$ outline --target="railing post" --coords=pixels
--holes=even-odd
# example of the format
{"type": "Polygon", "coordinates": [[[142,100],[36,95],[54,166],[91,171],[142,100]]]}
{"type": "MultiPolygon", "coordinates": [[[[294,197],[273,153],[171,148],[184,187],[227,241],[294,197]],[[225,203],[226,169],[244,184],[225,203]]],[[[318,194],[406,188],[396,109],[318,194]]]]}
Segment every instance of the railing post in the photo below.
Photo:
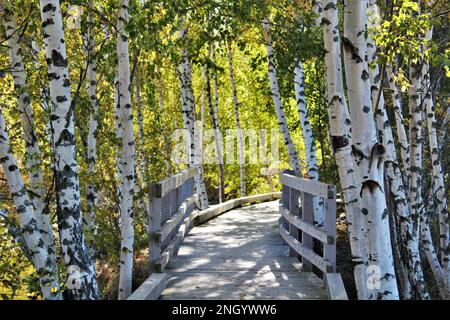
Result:
{"type": "MultiPolygon", "coordinates": [[[[289,208],[288,208],[290,213],[297,216],[299,215],[299,191],[293,188],[289,188],[289,208]]],[[[294,225],[289,223],[289,234],[293,236],[295,239],[299,240],[299,231],[294,225]]],[[[290,247],[290,256],[292,256],[299,257],[298,253],[290,247]]]]}
{"type": "Polygon", "coordinates": [[[149,217],[149,260],[150,272],[154,272],[154,266],[156,262],[160,257],[161,253],[161,245],[160,240],[153,236],[155,232],[159,232],[161,229],[161,198],[154,195],[150,195],[150,199],[149,210],[150,208],[149,217]]]}
{"type": "MultiPolygon", "coordinates": [[[[305,222],[314,225],[314,219],[313,200],[312,202],[313,197],[310,193],[302,192],[302,220],[305,222]]],[[[308,249],[313,250],[313,238],[305,232],[302,232],[302,242],[301,240],[302,245],[308,249]]],[[[302,267],[303,271],[310,272],[312,271],[312,263],[308,261],[302,256],[302,267]]]]}
{"type": "Polygon", "coordinates": [[[333,244],[328,245],[324,243],[324,253],[323,257],[330,262],[333,266],[333,272],[336,272],[336,190],[335,186],[329,185],[329,191],[328,198],[324,199],[325,203],[324,222],[324,229],[326,233],[330,236],[334,238],[333,244]]]}

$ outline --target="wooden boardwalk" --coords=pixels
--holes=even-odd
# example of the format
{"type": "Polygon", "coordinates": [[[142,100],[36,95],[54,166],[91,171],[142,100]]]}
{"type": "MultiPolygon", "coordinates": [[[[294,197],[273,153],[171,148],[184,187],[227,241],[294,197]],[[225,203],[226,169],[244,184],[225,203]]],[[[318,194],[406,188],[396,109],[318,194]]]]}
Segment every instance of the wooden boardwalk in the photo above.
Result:
{"type": "Polygon", "coordinates": [[[272,201],[239,208],[226,213],[202,225],[195,227],[184,240],[176,257],[170,262],[165,271],[168,277],[168,281],[160,299],[238,299],[242,300],[257,299],[328,299],[327,291],[323,286],[323,282],[315,275],[309,272],[300,272],[301,266],[297,259],[288,256],[289,248],[283,243],[278,230],[278,220],[280,216],[278,209],[279,201],[272,201]]]}

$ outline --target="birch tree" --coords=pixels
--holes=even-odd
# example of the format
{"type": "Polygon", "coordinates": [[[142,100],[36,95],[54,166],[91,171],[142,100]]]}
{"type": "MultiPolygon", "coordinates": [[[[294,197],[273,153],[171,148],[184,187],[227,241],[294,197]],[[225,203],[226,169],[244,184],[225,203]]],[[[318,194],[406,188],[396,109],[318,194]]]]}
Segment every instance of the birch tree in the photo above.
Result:
{"type": "MultiPolygon", "coordinates": [[[[33,210],[43,241],[48,249],[49,257],[53,264],[56,264],[56,251],[50,212],[45,209],[46,205],[45,200],[46,193],[43,174],[41,167],[41,158],[40,149],[35,128],[34,114],[31,105],[31,100],[28,91],[25,68],[23,61],[20,34],[14,14],[9,7],[9,3],[5,1],[1,1],[0,6],[3,11],[3,16],[8,43],[10,62],[10,70],[13,77],[15,93],[23,131],[25,144],[25,162],[27,170],[29,183],[30,199],[33,206],[33,210]]],[[[59,278],[57,273],[53,275],[57,280],[59,278]]]]}
{"type": "Polygon", "coordinates": [[[383,183],[385,148],[379,143],[375,126],[370,92],[370,85],[367,60],[366,61],[367,47],[365,36],[367,20],[367,1],[355,1],[351,0],[345,2],[344,19],[344,45],[345,53],[344,58],[350,110],[352,121],[353,142],[352,149],[361,198],[361,212],[364,217],[367,235],[367,250],[369,258],[369,266],[377,269],[379,285],[373,287],[370,291],[369,299],[399,299],[393,260],[389,229],[388,213],[384,196],[383,183]]]}
{"type": "MultiPolygon", "coordinates": [[[[90,177],[94,177],[96,170],[95,171],[97,152],[97,139],[98,117],[97,83],[97,79],[96,75],[97,65],[94,52],[95,45],[94,32],[94,18],[93,14],[94,6],[94,1],[90,0],[89,5],[89,11],[88,29],[85,41],[86,42],[87,60],[87,86],[86,90],[89,98],[91,111],[89,115],[87,145],[87,158],[88,168],[87,172],[90,177]]],[[[91,242],[96,234],[96,229],[94,220],[95,214],[95,209],[97,202],[97,186],[92,182],[87,185],[86,194],[87,211],[84,217],[84,223],[86,228],[89,232],[90,237],[92,237],[91,242]]]]}
{"type": "Polygon", "coordinates": [[[33,211],[33,206],[28,195],[27,190],[23,181],[16,161],[12,153],[9,141],[9,137],[3,116],[3,112],[0,107],[0,161],[2,165],[4,174],[16,209],[19,216],[20,228],[27,248],[33,264],[39,276],[40,286],[42,294],[45,299],[57,300],[62,299],[58,277],[58,270],[57,266],[51,258],[49,249],[43,240],[41,232],[33,211]]]}
{"type": "MultiPolygon", "coordinates": [[[[444,181],[444,176],[439,155],[439,147],[437,137],[437,124],[436,120],[432,93],[429,61],[425,61],[423,65],[424,107],[426,115],[427,127],[427,133],[431,158],[432,169],[433,191],[436,205],[436,209],[439,219],[439,254],[441,258],[442,267],[447,277],[446,281],[449,295],[450,297],[450,271],[449,264],[450,258],[449,235],[449,222],[446,187],[444,181]]],[[[432,29],[427,31],[425,38],[426,42],[430,42],[432,38],[432,29]]]]}
{"type": "MultiPolygon", "coordinates": [[[[375,114],[379,137],[386,151],[385,156],[385,175],[389,183],[389,192],[393,200],[393,207],[394,215],[400,226],[400,230],[402,242],[402,249],[404,258],[399,267],[403,269],[403,261],[405,261],[407,270],[409,276],[404,279],[403,288],[403,297],[410,299],[413,293],[416,298],[425,299],[430,299],[426,286],[422,269],[418,247],[418,236],[417,221],[413,224],[408,205],[408,200],[398,160],[392,131],[385,104],[384,94],[381,88],[381,81],[383,77],[379,68],[376,66],[368,70],[371,84],[372,103],[375,114]]],[[[375,0],[370,0],[369,11],[370,15],[369,24],[371,28],[379,26],[380,12],[375,0]]],[[[367,45],[368,63],[376,63],[378,58],[376,45],[371,33],[367,39],[367,45]]],[[[395,112],[399,113],[396,118],[400,127],[398,131],[401,135],[404,130],[399,103],[398,92],[393,94],[395,112]]],[[[405,142],[399,146],[404,151],[405,142]]],[[[390,228],[395,228],[395,220],[394,223],[390,228]]],[[[395,88],[395,84],[390,85],[395,88]]]]}
{"type": "Polygon", "coordinates": [[[119,8],[119,12],[117,20],[117,44],[118,66],[118,87],[120,120],[122,124],[122,161],[123,175],[120,182],[122,195],[120,203],[121,248],[120,255],[119,301],[125,299],[131,294],[132,286],[133,254],[134,231],[133,222],[133,198],[135,177],[134,170],[134,143],[133,120],[131,100],[130,65],[128,46],[128,35],[127,26],[129,22],[128,0],[121,0],[119,8]]]}
{"type": "Polygon", "coordinates": [[[230,82],[233,96],[234,110],[237,132],[237,139],[238,147],[237,145],[238,156],[240,175],[240,196],[242,197],[246,196],[246,191],[245,168],[245,143],[241,127],[239,112],[239,103],[236,86],[234,78],[233,65],[233,58],[232,45],[230,40],[227,41],[228,57],[228,65],[230,82]]]}
{"type": "Polygon", "coordinates": [[[297,152],[291,137],[284,112],[277,76],[277,72],[275,66],[274,50],[272,46],[272,41],[270,33],[270,25],[269,21],[266,17],[262,23],[263,32],[267,55],[268,71],[271,93],[272,98],[275,106],[275,109],[280,129],[289,157],[291,167],[295,175],[300,176],[301,174],[301,170],[297,152]]]}
{"type": "MultiPolygon", "coordinates": [[[[319,179],[315,142],[309,118],[306,101],[303,73],[303,69],[301,61],[297,60],[295,63],[294,70],[295,77],[294,81],[295,93],[298,111],[299,114],[305,148],[307,167],[308,167],[307,176],[310,179],[317,182],[319,179]]],[[[314,223],[319,226],[323,225],[324,220],[322,202],[319,197],[313,197],[314,223]]]]}
{"type": "Polygon", "coordinates": [[[348,111],[344,91],[343,77],[341,63],[341,57],[337,0],[325,0],[322,5],[323,9],[322,25],[323,27],[325,54],[327,93],[327,99],[330,128],[331,143],[337,164],[346,212],[346,217],[354,267],[354,274],[358,297],[358,299],[368,299],[367,276],[367,260],[366,241],[360,206],[360,199],[357,184],[357,179],[353,163],[351,146],[352,140],[350,132],[351,130],[351,122],[348,111]]]}
{"type": "Polygon", "coordinates": [[[343,43],[345,51],[344,58],[349,102],[350,114],[352,121],[352,132],[353,142],[352,149],[359,189],[361,197],[361,213],[363,214],[367,233],[367,250],[369,258],[369,266],[375,270],[379,276],[377,285],[369,289],[369,299],[398,299],[399,295],[396,281],[390,237],[388,214],[384,192],[384,159],[386,151],[382,144],[378,141],[377,132],[374,121],[374,112],[372,108],[371,94],[367,60],[367,45],[365,36],[366,32],[368,1],[346,0],[344,14],[344,34],[343,43]]]}
{"type": "Polygon", "coordinates": [[[57,211],[59,222],[59,230],[62,258],[68,270],[68,281],[67,296],[71,299],[97,299],[99,295],[95,274],[95,268],[91,258],[88,253],[82,228],[82,218],[78,169],[76,157],[75,132],[74,128],[73,109],[71,103],[69,75],[67,65],[67,58],[62,19],[59,1],[55,0],[40,0],[40,6],[41,16],[44,33],[45,50],[48,69],[49,88],[51,101],[51,116],[54,138],[55,168],[57,195],[57,211]]]}
{"type": "MultiPolygon", "coordinates": [[[[199,174],[195,178],[196,193],[199,195],[200,202],[200,206],[202,210],[206,209],[209,205],[203,177],[203,170],[200,168],[203,164],[195,164],[195,143],[194,139],[195,137],[194,133],[195,127],[195,102],[192,87],[192,73],[191,64],[189,58],[188,50],[183,46],[181,49],[181,63],[179,73],[181,100],[184,124],[185,128],[189,134],[189,165],[192,167],[197,167],[199,174]]],[[[187,34],[187,28],[182,27],[185,19],[181,19],[179,32],[181,41],[185,41],[187,34]]]]}
{"type": "Polygon", "coordinates": [[[209,71],[208,67],[205,72],[206,84],[206,92],[209,109],[210,118],[212,126],[214,133],[215,153],[216,161],[218,165],[218,173],[219,181],[218,198],[220,204],[224,198],[224,175],[223,156],[222,133],[221,135],[218,113],[218,85],[216,69],[216,65],[215,52],[212,44],[210,44],[209,53],[209,59],[212,59],[213,66],[212,77],[213,81],[214,99],[214,104],[212,104],[209,71]]]}

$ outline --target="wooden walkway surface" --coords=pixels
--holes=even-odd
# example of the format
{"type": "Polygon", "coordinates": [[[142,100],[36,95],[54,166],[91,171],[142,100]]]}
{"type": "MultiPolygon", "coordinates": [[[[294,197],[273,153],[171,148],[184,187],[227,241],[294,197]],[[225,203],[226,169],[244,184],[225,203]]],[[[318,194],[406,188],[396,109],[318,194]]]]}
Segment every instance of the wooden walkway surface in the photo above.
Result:
{"type": "Polygon", "coordinates": [[[166,288],[159,299],[238,299],[242,300],[257,299],[328,299],[327,292],[319,278],[312,273],[300,272],[301,266],[297,259],[288,256],[288,246],[283,243],[278,230],[278,220],[280,216],[278,209],[278,201],[272,201],[236,209],[222,215],[202,225],[195,227],[184,240],[176,257],[171,261],[166,270],[168,277],[166,288]]]}

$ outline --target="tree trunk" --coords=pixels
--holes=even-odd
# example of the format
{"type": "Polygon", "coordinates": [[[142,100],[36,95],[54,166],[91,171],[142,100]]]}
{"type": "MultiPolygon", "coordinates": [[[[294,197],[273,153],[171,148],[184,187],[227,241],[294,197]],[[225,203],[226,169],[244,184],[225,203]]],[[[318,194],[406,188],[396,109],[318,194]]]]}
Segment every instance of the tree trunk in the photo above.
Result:
{"type": "MultiPolygon", "coordinates": [[[[387,76],[390,88],[392,92],[392,101],[394,109],[395,120],[396,126],[397,139],[400,149],[400,153],[405,174],[406,179],[404,179],[406,182],[409,175],[409,144],[404,124],[403,111],[401,97],[401,95],[394,80],[393,75],[392,66],[388,65],[386,68],[387,76]]],[[[407,188],[408,183],[406,183],[407,188]]]]}
{"type": "Polygon", "coordinates": [[[62,18],[59,0],[40,0],[40,7],[43,26],[46,56],[52,111],[51,119],[54,136],[56,186],[57,190],[57,211],[59,220],[61,249],[64,262],[67,268],[68,276],[67,296],[71,299],[98,299],[99,295],[97,285],[94,265],[88,253],[82,228],[82,218],[78,169],[76,158],[75,131],[74,129],[73,108],[71,104],[69,75],[67,65],[67,59],[62,18]]]}
{"type": "MultiPolygon", "coordinates": [[[[308,169],[307,177],[314,181],[319,181],[318,167],[317,162],[315,142],[312,129],[310,124],[308,110],[307,111],[303,73],[302,64],[299,60],[295,62],[294,72],[295,76],[294,84],[297,106],[300,120],[305,148],[306,158],[308,169]]],[[[313,197],[314,223],[318,226],[322,226],[324,221],[323,201],[318,197],[313,197]]]]}
{"type": "MultiPolygon", "coordinates": [[[[422,269],[418,247],[418,242],[417,221],[413,224],[408,205],[408,201],[399,164],[397,158],[391,126],[387,114],[383,91],[381,91],[381,80],[383,76],[377,66],[369,70],[373,108],[375,115],[379,136],[386,151],[385,156],[385,175],[389,183],[389,192],[393,200],[393,206],[395,221],[399,221],[403,255],[402,260],[406,266],[412,287],[407,285],[403,286],[403,297],[407,298],[426,299],[430,299],[424,278],[422,269]]],[[[375,27],[379,26],[380,12],[375,0],[370,0],[369,13],[370,11],[369,27],[375,27]]],[[[367,41],[367,47],[368,63],[374,63],[377,59],[377,50],[375,42],[370,34],[367,41]]],[[[391,223],[391,229],[396,229],[395,225],[391,223]]],[[[400,146],[403,151],[403,145],[400,146]]]]}
{"type": "Polygon", "coordinates": [[[347,222],[353,262],[355,266],[354,271],[355,282],[359,299],[368,299],[367,276],[367,262],[366,241],[364,233],[364,225],[362,219],[360,208],[360,200],[352,157],[351,148],[351,123],[348,112],[344,91],[343,78],[341,64],[341,56],[339,30],[338,10],[336,0],[325,0],[323,4],[323,15],[322,22],[324,35],[325,59],[327,74],[327,99],[330,127],[331,145],[336,158],[346,212],[346,216],[347,222]]]}
{"type": "Polygon", "coordinates": [[[399,295],[396,280],[389,229],[389,222],[384,190],[383,178],[384,174],[384,158],[386,151],[382,144],[378,143],[377,131],[374,121],[370,90],[370,85],[367,61],[365,57],[367,52],[366,33],[368,0],[346,0],[344,14],[344,36],[343,41],[345,51],[344,58],[350,110],[352,122],[353,145],[352,146],[356,172],[358,179],[358,187],[361,197],[361,212],[364,217],[367,235],[367,251],[369,258],[369,268],[375,272],[372,278],[375,282],[369,290],[369,299],[399,299],[399,295]]]}
{"type": "Polygon", "coordinates": [[[119,111],[121,115],[122,131],[122,160],[123,176],[120,182],[122,195],[120,206],[121,241],[120,258],[120,268],[119,289],[118,300],[124,300],[131,294],[132,286],[133,254],[134,231],[133,222],[133,196],[135,176],[134,169],[134,143],[133,120],[131,101],[130,66],[128,47],[128,38],[127,27],[129,20],[128,6],[129,0],[121,0],[119,8],[119,12],[117,22],[117,45],[119,89],[118,88],[119,102],[119,111]]]}
{"type": "MultiPolygon", "coordinates": [[[[45,198],[46,194],[44,179],[41,168],[40,149],[35,128],[34,117],[27,85],[25,68],[23,61],[20,34],[14,14],[7,6],[5,1],[1,0],[0,6],[3,10],[3,16],[9,50],[10,64],[10,69],[13,77],[15,93],[17,98],[17,104],[24,136],[25,144],[25,162],[27,170],[30,188],[30,199],[32,203],[34,215],[44,243],[48,250],[49,257],[53,264],[57,263],[56,251],[50,212],[46,208],[45,198]]],[[[57,281],[59,277],[57,267],[54,276],[57,281]]]]}
{"type": "Polygon", "coordinates": [[[237,149],[238,153],[238,157],[240,172],[240,196],[242,197],[246,196],[246,191],[245,168],[245,143],[241,127],[239,113],[239,102],[237,94],[237,91],[234,79],[233,64],[232,45],[229,39],[227,42],[228,50],[228,60],[229,74],[232,91],[233,97],[235,118],[237,130],[237,137],[238,147],[237,149]]]}
{"type": "MultiPolygon", "coordinates": [[[[441,260],[442,267],[447,277],[446,281],[448,290],[450,297],[450,271],[449,264],[450,258],[449,235],[449,220],[446,189],[444,179],[444,173],[442,169],[439,154],[439,147],[437,137],[437,124],[432,94],[431,81],[429,63],[427,60],[423,65],[423,73],[424,79],[423,84],[425,92],[424,96],[424,100],[427,123],[427,132],[431,157],[432,170],[433,190],[436,206],[439,218],[439,253],[441,260]]],[[[425,40],[431,41],[432,37],[432,30],[429,30],[426,34],[425,40]]]]}
{"type": "MultiPolygon", "coordinates": [[[[181,64],[179,74],[180,81],[181,99],[183,116],[185,129],[189,132],[190,137],[189,154],[189,166],[198,168],[198,174],[195,178],[196,193],[199,195],[201,209],[204,210],[209,206],[203,175],[202,163],[196,163],[195,158],[195,140],[194,142],[195,134],[194,135],[195,127],[195,102],[192,87],[192,73],[191,66],[187,49],[182,48],[181,53],[181,64]]],[[[187,29],[180,28],[179,32],[180,34],[180,39],[184,39],[187,33],[187,29]]]]}
{"type": "MultiPolygon", "coordinates": [[[[88,32],[86,38],[87,56],[87,93],[89,98],[91,111],[89,116],[87,146],[87,161],[88,167],[87,171],[89,179],[95,178],[96,172],[95,168],[97,153],[97,139],[98,117],[97,83],[96,75],[97,65],[94,55],[95,42],[94,37],[94,18],[92,10],[94,9],[94,1],[90,0],[89,4],[89,8],[91,11],[89,14],[89,22],[88,32]]],[[[91,181],[88,183],[86,193],[87,211],[84,216],[84,224],[89,236],[90,248],[92,251],[93,247],[93,241],[96,234],[96,228],[94,220],[95,214],[95,210],[97,203],[97,188],[95,182],[91,181]]]]}
{"type": "Polygon", "coordinates": [[[20,228],[33,264],[39,276],[41,291],[44,299],[51,299],[58,300],[62,299],[59,282],[57,277],[58,273],[57,265],[50,258],[48,247],[44,242],[36,219],[34,215],[32,205],[15,159],[12,154],[8,135],[1,108],[0,109],[0,160],[12,197],[15,207],[19,216],[20,224],[20,228]]]}
{"type": "Polygon", "coordinates": [[[214,133],[215,153],[218,166],[218,173],[219,183],[218,196],[219,203],[223,202],[224,198],[224,177],[223,154],[223,142],[222,135],[220,129],[219,119],[218,114],[218,90],[217,75],[215,70],[216,66],[215,54],[214,50],[213,45],[210,45],[210,49],[209,56],[212,57],[212,61],[214,65],[212,73],[214,94],[214,108],[211,99],[211,91],[210,84],[209,71],[208,67],[205,71],[206,83],[207,97],[209,108],[210,119],[214,133]]]}
{"type": "Polygon", "coordinates": [[[264,39],[265,41],[267,54],[268,68],[268,72],[270,84],[271,94],[275,107],[275,109],[280,129],[289,157],[291,167],[293,170],[295,175],[301,176],[302,174],[297,152],[291,137],[284,112],[277,76],[277,72],[275,67],[274,54],[270,32],[270,25],[268,20],[266,17],[262,23],[264,39]]]}

